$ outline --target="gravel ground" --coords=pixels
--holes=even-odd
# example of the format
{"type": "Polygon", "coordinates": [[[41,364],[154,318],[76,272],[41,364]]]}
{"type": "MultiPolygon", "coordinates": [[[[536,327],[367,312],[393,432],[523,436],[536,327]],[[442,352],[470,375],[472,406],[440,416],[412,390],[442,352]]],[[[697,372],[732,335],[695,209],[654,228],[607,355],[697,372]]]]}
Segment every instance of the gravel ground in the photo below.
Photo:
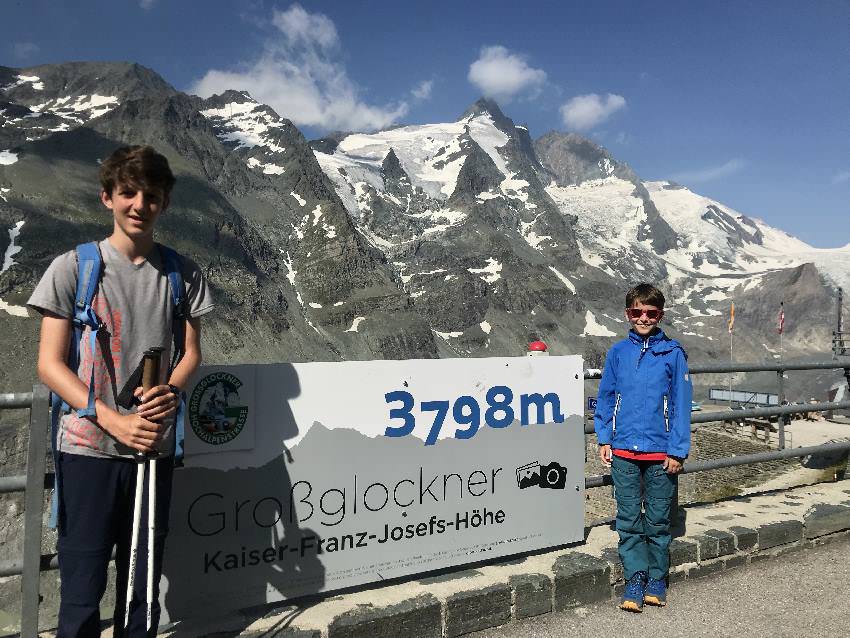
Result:
{"type": "Polygon", "coordinates": [[[801,638],[848,635],[850,621],[850,543],[843,541],[728,571],[709,577],[675,584],[668,597],[669,603],[666,608],[647,607],[641,615],[623,612],[612,602],[541,616],[471,635],[475,638],[543,638],[615,636],[619,638],[653,636],[694,638],[699,636],[732,637],[760,636],[801,638]]]}

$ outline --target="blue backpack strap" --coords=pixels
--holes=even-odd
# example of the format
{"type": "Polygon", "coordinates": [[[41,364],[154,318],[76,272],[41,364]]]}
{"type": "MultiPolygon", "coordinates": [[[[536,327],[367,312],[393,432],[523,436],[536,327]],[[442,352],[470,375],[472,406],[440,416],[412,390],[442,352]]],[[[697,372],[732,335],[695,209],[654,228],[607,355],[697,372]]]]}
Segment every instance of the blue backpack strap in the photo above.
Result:
{"type": "MultiPolygon", "coordinates": [[[[98,247],[95,241],[77,246],[78,275],[73,324],[75,341],[71,348],[72,355],[76,350],[76,358],[69,361],[69,367],[75,371],[80,365],[79,341],[85,326],[90,328],[88,343],[93,364],[96,354],[98,333],[102,325],[99,319],[93,310],[91,304],[98,286],[102,265],[102,261],[98,247]]],[[[89,384],[89,394],[86,408],[78,409],[76,414],[81,417],[92,417],[96,415],[95,408],[95,366],[93,365],[89,384]]]]}
{"type": "Polygon", "coordinates": [[[172,331],[174,339],[171,362],[169,368],[169,374],[177,366],[184,353],[185,323],[187,318],[185,288],[182,271],[182,260],[175,250],[159,244],[160,251],[167,276],[172,300],[173,314],[173,324],[172,331]]]}
{"type": "MultiPolygon", "coordinates": [[[[158,245],[168,279],[172,301],[173,313],[172,331],[173,339],[172,356],[168,371],[169,375],[176,367],[184,355],[185,333],[185,322],[188,318],[185,289],[182,270],[182,259],[176,251],[163,245],[158,245]]],[[[185,423],[185,393],[180,392],[180,400],[174,420],[175,436],[175,443],[174,464],[178,467],[182,465],[184,453],[185,423]]]]}
{"type": "MultiPolygon", "coordinates": [[[[93,361],[96,353],[97,337],[101,322],[92,309],[91,304],[99,283],[102,267],[102,261],[98,246],[94,241],[76,246],[77,278],[74,306],[73,331],[67,359],[68,366],[73,372],[78,372],[80,361],[80,343],[85,326],[90,326],[89,345],[93,361]]],[[[59,516],[59,497],[61,486],[61,479],[58,460],[59,456],[59,422],[63,414],[70,411],[70,407],[59,395],[51,393],[51,438],[54,466],[54,487],[48,524],[52,528],[57,528],[59,516]]],[[[94,365],[89,383],[89,394],[86,408],[77,410],[77,414],[82,417],[95,415],[94,365]]]]}

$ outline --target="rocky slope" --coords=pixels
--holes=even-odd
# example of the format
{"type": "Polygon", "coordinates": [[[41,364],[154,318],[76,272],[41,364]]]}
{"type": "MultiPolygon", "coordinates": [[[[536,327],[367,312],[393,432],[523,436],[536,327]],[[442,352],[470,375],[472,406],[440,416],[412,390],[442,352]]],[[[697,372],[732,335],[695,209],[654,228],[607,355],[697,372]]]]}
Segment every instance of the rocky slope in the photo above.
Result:
{"type": "Polygon", "coordinates": [[[828,349],[835,286],[850,287],[850,249],[818,250],[737,211],[670,182],[647,182],[601,147],[578,135],[551,132],[536,140],[489,100],[478,100],[454,122],[404,126],[375,133],[340,133],[309,143],[289,120],[241,92],[229,91],[205,100],[178,92],[149,69],[126,63],[70,63],[22,69],[0,67],[0,225],[8,230],[0,239],[5,256],[0,277],[0,343],[9,364],[0,371],[0,388],[21,389],[32,381],[37,325],[21,306],[51,258],[83,240],[108,234],[111,220],[96,200],[96,163],[122,143],[150,143],[169,157],[178,179],[172,206],[162,220],[159,238],[200,262],[209,278],[221,309],[205,325],[204,346],[208,362],[519,355],[533,336],[546,340],[554,353],[583,353],[589,366],[600,365],[604,351],[625,329],[621,308],[624,291],[636,280],[657,281],[669,294],[668,331],[686,343],[693,361],[728,356],[727,311],[733,299],[737,310],[736,359],[773,358],[778,344],[774,325],[779,302],[785,300],[787,353],[828,349]]]}

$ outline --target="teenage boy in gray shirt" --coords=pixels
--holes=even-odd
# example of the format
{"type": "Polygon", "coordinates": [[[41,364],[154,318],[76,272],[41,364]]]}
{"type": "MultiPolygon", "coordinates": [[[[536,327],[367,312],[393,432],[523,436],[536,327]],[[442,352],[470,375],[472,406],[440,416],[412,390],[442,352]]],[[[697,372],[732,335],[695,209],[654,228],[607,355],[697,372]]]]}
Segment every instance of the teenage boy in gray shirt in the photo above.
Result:
{"type": "MultiPolygon", "coordinates": [[[[136,388],[137,406],[128,410],[117,405],[118,394],[135,370],[145,349],[163,347],[162,361],[169,361],[173,337],[174,309],[161,247],[153,241],[153,231],[159,215],[166,210],[175,180],[165,157],[146,145],[119,148],[100,166],[101,201],[113,214],[113,233],[97,245],[102,259],[101,277],[91,305],[102,325],[94,352],[89,345],[90,327],[83,329],[78,370],[68,368],[78,271],[75,250],[62,254],[50,264],[27,304],[42,315],[38,365],[39,378],[72,408],[59,419],[57,472],[62,478],[59,506],[59,557],[61,581],[58,638],[100,636],[99,604],[106,588],[107,568],[113,546],[117,546],[116,566],[118,575],[113,636],[146,636],[146,561],[138,561],[128,630],[123,630],[136,472],[136,452],[157,458],[153,632],[159,623],[158,589],[170,501],[174,443],[173,419],[179,400],[178,394],[201,363],[200,317],[214,309],[212,300],[199,267],[184,256],[180,260],[186,300],[183,357],[170,373],[162,368],[158,384],[146,393],[136,388]],[[79,417],[75,411],[88,406],[90,380],[94,379],[95,417],[79,417]]],[[[139,556],[147,555],[146,534],[140,534],[139,556]]],[[[141,520],[147,520],[145,492],[141,520]]]]}

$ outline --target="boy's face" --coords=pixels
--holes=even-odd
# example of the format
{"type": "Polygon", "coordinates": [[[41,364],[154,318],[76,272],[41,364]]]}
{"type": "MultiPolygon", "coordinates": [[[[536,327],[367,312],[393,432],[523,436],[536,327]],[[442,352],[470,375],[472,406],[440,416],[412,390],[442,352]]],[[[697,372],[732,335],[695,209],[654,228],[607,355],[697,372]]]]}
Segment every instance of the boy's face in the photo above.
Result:
{"type": "Polygon", "coordinates": [[[101,202],[114,213],[115,231],[119,231],[131,239],[137,239],[152,235],[155,224],[159,214],[167,208],[169,200],[163,189],[159,188],[142,189],[132,184],[116,184],[111,193],[101,191],[101,202]]]}
{"type": "Polygon", "coordinates": [[[625,317],[631,324],[633,328],[639,335],[644,337],[649,335],[655,328],[663,317],[663,310],[655,306],[635,301],[630,308],[625,309],[625,317]]]}

